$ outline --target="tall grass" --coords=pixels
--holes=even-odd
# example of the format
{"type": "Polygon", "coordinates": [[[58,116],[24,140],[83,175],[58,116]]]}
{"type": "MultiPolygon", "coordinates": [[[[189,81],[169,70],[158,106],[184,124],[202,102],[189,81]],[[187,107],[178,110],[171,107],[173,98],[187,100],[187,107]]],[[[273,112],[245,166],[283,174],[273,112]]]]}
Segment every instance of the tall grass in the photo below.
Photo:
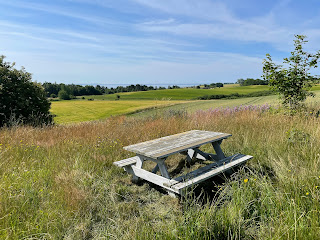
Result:
{"type": "MultiPolygon", "coordinates": [[[[317,239],[320,234],[319,224],[320,198],[320,149],[320,134],[319,119],[312,114],[291,116],[280,112],[273,113],[264,109],[252,109],[248,108],[235,111],[201,111],[191,114],[172,114],[142,119],[115,117],[102,121],[63,126],[54,126],[46,128],[16,127],[0,130],[0,238],[7,239],[89,239],[93,238],[120,239],[317,239]],[[239,153],[254,155],[253,159],[231,176],[212,179],[201,185],[182,199],[171,198],[160,190],[146,183],[138,185],[132,184],[129,175],[122,170],[112,165],[113,162],[133,155],[123,150],[123,146],[189,130],[200,129],[230,133],[234,135],[221,144],[227,155],[239,153]]],[[[174,172],[181,158],[177,156],[168,160],[169,172],[174,172]]],[[[210,150],[210,146],[205,146],[204,150],[210,150]]]]}

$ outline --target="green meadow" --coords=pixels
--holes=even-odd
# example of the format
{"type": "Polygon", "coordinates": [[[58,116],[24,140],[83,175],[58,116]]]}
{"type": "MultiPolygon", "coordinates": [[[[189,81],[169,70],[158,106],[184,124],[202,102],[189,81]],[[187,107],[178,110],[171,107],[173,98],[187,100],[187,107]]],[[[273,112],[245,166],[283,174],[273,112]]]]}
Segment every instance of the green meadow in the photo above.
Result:
{"type": "MultiPolygon", "coordinates": [[[[147,100],[143,101],[135,100],[104,101],[98,100],[92,101],[76,100],[71,100],[67,101],[56,101],[52,103],[51,112],[56,115],[54,121],[59,124],[64,123],[72,123],[104,119],[108,117],[118,115],[131,113],[145,109],[152,108],[159,108],[157,107],[172,105],[173,103],[169,101],[163,101],[147,100]]],[[[177,101],[174,103],[178,103],[182,101],[177,101]]]]}
{"type": "Polygon", "coordinates": [[[269,90],[268,86],[257,85],[253,86],[245,86],[241,87],[237,84],[228,84],[221,88],[207,89],[186,88],[174,89],[153,90],[149,91],[133,92],[112,94],[106,95],[102,95],[98,96],[98,95],[84,97],[87,98],[101,99],[108,100],[112,100],[116,99],[118,94],[120,97],[120,99],[129,100],[156,100],[154,99],[163,100],[161,99],[170,100],[190,100],[195,99],[198,97],[206,95],[225,94],[225,95],[234,93],[245,94],[256,92],[269,90]]]}
{"type": "MultiPolygon", "coordinates": [[[[101,120],[111,116],[115,116],[124,114],[136,116],[151,116],[161,114],[165,111],[173,111],[180,110],[191,112],[199,110],[204,110],[222,107],[232,107],[242,105],[252,105],[275,104],[279,104],[278,96],[274,95],[257,97],[230,99],[208,100],[191,100],[197,97],[207,94],[229,94],[238,92],[243,94],[268,90],[268,86],[257,86],[239,87],[236,83],[222,88],[212,89],[195,89],[191,88],[159,90],[143,92],[119,93],[121,99],[115,100],[117,94],[86,96],[86,99],[94,99],[94,101],[82,100],[82,99],[63,101],[56,101],[52,102],[51,112],[56,115],[55,122],[59,124],[72,123],[95,120],[101,120]],[[156,93],[158,97],[150,97],[155,95],[156,93]],[[131,99],[125,96],[133,96],[131,99]],[[183,101],[181,99],[190,99],[183,101]]],[[[316,94],[316,98],[309,98],[306,102],[315,102],[320,101],[320,86],[316,85],[313,89],[316,94]]]]}

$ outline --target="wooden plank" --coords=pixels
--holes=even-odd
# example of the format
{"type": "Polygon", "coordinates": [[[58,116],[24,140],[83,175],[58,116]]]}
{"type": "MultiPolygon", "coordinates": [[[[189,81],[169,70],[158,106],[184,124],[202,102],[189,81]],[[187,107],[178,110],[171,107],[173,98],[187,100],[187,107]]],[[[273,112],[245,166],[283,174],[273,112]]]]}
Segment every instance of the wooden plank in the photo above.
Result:
{"type": "Polygon", "coordinates": [[[207,143],[209,143],[221,140],[227,138],[231,136],[231,134],[222,133],[218,132],[205,131],[195,130],[182,133],[168,136],[161,138],[156,139],[124,147],[124,149],[130,151],[155,159],[166,157],[172,154],[185,151],[189,149],[195,148],[207,143]]]}
{"type": "Polygon", "coordinates": [[[166,183],[170,180],[166,178],[155,174],[150,172],[143,169],[138,168],[134,166],[132,166],[132,170],[133,172],[136,176],[145,180],[153,183],[157,185],[170,191],[175,193],[179,193],[179,191],[175,190],[164,185],[164,183],[166,183]]]}
{"type": "Polygon", "coordinates": [[[134,157],[133,157],[125,159],[119,161],[113,162],[113,164],[119,167],[122,167],[134,164],[136,164],[138,157],[136,156],[134,157]]]}
{"type": "Polygon", "coordinates": [[[229,162],[237,157],[245,156],[240,154],[236,154],[234,155],[221,160],[207,165],[196,170],[190,172],[185,175],[172,179],[165,185],[169,187],[176,184],[187,181],[195,177],[212,169],[223,165],[224,164],[229,162]]]}
{"type": "Polygon", "coordinates": [[[197,184],[210,178],[214,176],[224,172],[252,158],[252,156],[239,154],[240,155],[228,157],[226,161],[222,162],[217,166],[216,162],[207,166],[194,171],[186,175],[186,176],[174,179],[174,181],[165,184],[168,186],[173,189],[178,191],[181,192],[181,190],[194,184],[197,184]],[[170,184],[174,183],[174,185],[170,184]],[[180,183],[175,183],[178,182],[180,183]]]}

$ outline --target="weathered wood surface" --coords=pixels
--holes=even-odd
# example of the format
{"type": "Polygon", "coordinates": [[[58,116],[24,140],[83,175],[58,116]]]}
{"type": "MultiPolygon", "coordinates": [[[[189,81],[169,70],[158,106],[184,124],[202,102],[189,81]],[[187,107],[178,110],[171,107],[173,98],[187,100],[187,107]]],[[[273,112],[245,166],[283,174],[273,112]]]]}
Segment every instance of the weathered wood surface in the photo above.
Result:
{"type": "Polygon", "coordinates": [[[138,159],[138,158],[136,155],[135,157],[127,158],[129,159],[124,159],[119,161],[113,162],[113,164],[119,167],[124,167],[130,165],[136,164],[136,163],[138,159]]]}
{"type": "Polygon", "coordinates": [[[180,192],[164,185],[169,181],[169,179],[150,172],[143,169],[139,168],[135,166],[132,166],[132,170],[134,175],[140,178],[153,183],[172,192],[178,193],[180,192]]]}
{"type": "Polygon", "coordinates": [[[166,157],[173,154],[185,151],[191,148],[195,148],[207,143],[210,143],[225,139],[231,136],[231,134],[216,132],[196,130],[185,132],[160,138],[140,143],[124,147],[125,150],[131,151],[135,153],[155,159],[166,157]]]}
{"type": "Polygon", "coordinates": [[[164,183],[165,186],[171,188],[175,191],[179,191],[181,193],[182,189],[183,189],[192,185],[200,183],[214,176],[222,173],[234,167],[243,163],[252,158],[252,156],[248,155],[237,154],[235,155],[227,158],[223,160],[216,163],[213,163],[201,168],[191,172],[183,176],[173,179],[168,182],[164,183]]]}

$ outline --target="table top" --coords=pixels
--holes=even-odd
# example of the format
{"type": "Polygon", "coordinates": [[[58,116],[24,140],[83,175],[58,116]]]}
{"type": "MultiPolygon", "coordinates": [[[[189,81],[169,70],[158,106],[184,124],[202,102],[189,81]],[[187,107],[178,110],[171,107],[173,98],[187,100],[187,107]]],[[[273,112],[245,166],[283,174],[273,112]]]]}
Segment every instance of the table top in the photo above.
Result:
{"type": "Polygon", "coordinates": [[[163,158],[173,154],[185,151],[191,148],[195,148],[205,144],[221,140],[227,138],[231,136],[231,134],[217,132],[196,130],[185,132],[156,139],[136,144],[124,147],[124,149],[141,155],[155,159],[163,158]]]}

